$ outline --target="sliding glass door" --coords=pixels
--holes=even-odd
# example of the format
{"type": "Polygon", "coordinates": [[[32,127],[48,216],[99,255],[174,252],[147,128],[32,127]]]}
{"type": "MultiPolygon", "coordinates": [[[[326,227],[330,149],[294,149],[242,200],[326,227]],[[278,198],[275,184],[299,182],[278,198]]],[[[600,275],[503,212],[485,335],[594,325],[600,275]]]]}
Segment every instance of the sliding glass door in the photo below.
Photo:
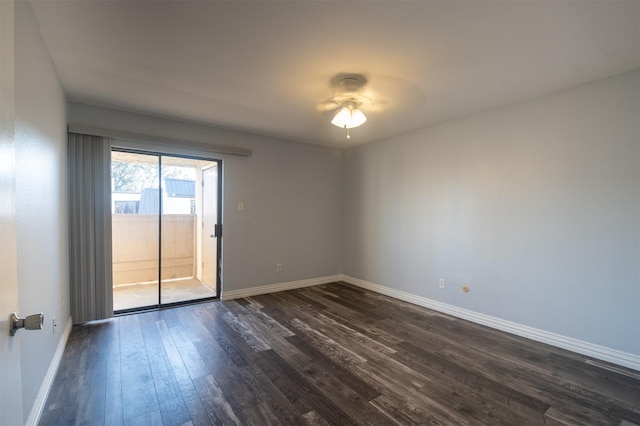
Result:
{"type": "Polygon", "coordinates": [[[113,278],[114,312],[120,312],[164,306],[218,297],[220,285],[220,266],[221,240],[220,236],[221,172],[220,161],[180,157],[158,154],[113,150],[112,155],[113,278]]]}

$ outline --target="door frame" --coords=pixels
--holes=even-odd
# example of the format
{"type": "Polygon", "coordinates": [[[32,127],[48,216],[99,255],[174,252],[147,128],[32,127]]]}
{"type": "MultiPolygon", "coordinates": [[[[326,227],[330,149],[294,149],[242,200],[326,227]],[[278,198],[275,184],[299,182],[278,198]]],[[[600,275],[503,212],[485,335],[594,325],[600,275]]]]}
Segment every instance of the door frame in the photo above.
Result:
{"type": "Polygon", "coordinates": [[[160,150],[151,150],[131,148],[124,146],[112,145],[111,151],[145,155],[157,156],[159,161],[158,166],[159,181],[158,185],[159,191],[159,231],[158,235],[159,239],[158,280],[158,303],[155,305],[150,305],[125,309],[114,311],[114,316],[155,310],[216,300],[220,300],[222,288],[222,232],[223,226],[222,222],[223,186],[222,182],[223,178],[223,160],[219,158],[215,158],[199,155],[181,154],[177,154],[160,150]],[[217,180],[217,218],[216,231],[218,235],[216,239],[216,296],[176,302],[162,303],[162,275],[161,271],[162,265],[161,253],[162,223],[162,157],[168,157],[207,161],[212,163],[216,163],[218,173],[217,180]]]}

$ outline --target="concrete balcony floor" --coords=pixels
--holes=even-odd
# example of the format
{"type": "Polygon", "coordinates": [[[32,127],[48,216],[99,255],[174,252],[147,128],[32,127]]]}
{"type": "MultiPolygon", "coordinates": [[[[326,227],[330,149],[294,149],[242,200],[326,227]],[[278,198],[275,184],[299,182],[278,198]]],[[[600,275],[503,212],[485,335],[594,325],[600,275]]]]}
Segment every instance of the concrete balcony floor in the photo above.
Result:
{"type": "MultiPolygon", "coordinates": [[[[113,291],[114,311],[122,310],[154,305],[158,303],[158,283],[137,283],[135,284],[123,285],[114,287],[113,291]]],[[[162,282],[162,304],[202,299],[216,296],[216,292],[195,278],[183,278],[185,279],[170,280],[162,282]]]]}

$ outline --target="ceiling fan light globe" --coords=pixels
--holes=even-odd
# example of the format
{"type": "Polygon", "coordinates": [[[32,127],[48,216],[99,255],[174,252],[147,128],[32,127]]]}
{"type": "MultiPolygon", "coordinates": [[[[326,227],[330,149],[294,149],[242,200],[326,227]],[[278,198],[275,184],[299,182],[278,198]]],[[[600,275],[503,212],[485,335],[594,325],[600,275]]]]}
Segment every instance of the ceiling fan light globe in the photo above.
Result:
{"type": "Polygon", "coordinates": [[[350,129],[362,125],[366,121],[366,117],[362,111],[356,108],[351,108],[347,106],[343,106],[340,110],[334,117],[331,123],[337,127],[350,129]]]}
{"type": "Polygon", "coordinates": [[[351,112],[348,107],[344,106],[336,114],[331,122],[334,125],[341,128],[348,126],[351,120],[351,112]]]}
{"type": "Polygon", "coordinates": [[[351,119],[351,125],[347,127],[350,128],[357,127],[365,123],[367,119],[363,112],[358,109],[354,109],[356,110],[352,110],[351,119]]]}

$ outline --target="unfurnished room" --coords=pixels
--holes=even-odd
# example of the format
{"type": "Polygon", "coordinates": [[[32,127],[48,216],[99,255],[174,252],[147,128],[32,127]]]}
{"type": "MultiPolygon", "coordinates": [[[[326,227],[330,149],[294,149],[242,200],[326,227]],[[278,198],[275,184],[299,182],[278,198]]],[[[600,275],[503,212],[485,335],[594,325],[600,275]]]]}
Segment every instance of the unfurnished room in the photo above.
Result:
{"type": "Polygon", "coordinates": [[[0,425],[515,425],[595,425],[640,426],[640,0],[588,0],[260,1],[0,0],[0,329],[0,425]]]}

